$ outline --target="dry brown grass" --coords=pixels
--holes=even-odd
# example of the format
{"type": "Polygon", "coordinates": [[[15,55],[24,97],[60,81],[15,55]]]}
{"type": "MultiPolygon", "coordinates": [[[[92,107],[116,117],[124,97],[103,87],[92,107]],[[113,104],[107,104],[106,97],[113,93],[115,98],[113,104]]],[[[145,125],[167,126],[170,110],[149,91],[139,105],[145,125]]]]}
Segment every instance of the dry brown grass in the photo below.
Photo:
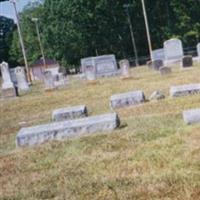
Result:
{"type": "Polygon", "coordinates": [[[175,85],[200,82],[200,66],[195,66],[192,70],[181,71],[177,68],[173,69],[173,74],[162,78],[157,72],[149,71],[146,67],[136,68],[131,71],[133,79],[123,80],[118,78],[100,79],[99,84],[89,85],[79,80],[72,80],[68,88],[48,93],[45,93],[39,84],[34,85],[30,94],[13,100],[0,102],[1,115],[0,124],[0,199],[53,199],[58,200],[65,199],[70,200],[81,199],[96,200],[147,199],[158,199],[167,200],[172,199],[183,200],[200,199],[200,125],[186,126],[183,122],[181,115],[183,109],[200,107],[200,95],[171,99],[168,95],[170,86],[175,85]],[[19,122],[25,121],[29,125],[41,124],[51,121],[51,111],[60,107],[72,105],[85,104],[89,107],[90,115],[110,112],[109,105],[109,99],[112,94],[139,89],[143,90],[147,97],[155,90],[159,89],[167,95],[167,99],[157,102],[148,102],[139,106],[121,109],[117,111],[125,128],[119,129],[110,134],[98,134],[68,141],[48,143],[34,148],[20,149],[15,149],[15,137],[20,128],[19,122]]]}

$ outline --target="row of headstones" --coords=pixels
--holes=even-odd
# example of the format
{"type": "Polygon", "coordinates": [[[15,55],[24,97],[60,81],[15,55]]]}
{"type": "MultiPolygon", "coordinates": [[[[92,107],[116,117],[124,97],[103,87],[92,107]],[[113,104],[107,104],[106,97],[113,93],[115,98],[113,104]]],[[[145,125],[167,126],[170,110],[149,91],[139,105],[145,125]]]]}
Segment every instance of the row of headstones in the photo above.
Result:
{"type": "MultiPolygon", "coordinates": [[[[162,49],[157,49],[152,51],[152,60],[161,60],[167,64],[165,65],[170,64],[170,62],[179,61],[183,58],[184,54],[183,47],[181,40],[175,38],[165,41],[162,49]]],[[[197,54],[200,61],[200,43],[198,43],[197,46],[197,54]]]]}
{"type": "MultiPolygon", "coordinates": [[[[120,119],[116,113],[112,113],[96,116],[88,117],[88,110],[86,106],[74,106],[76,107],[63,108],[53,111],[52,116],[53,123],[48,123],[50,124],[36,126],[34,127],[22,128],[17,135],[16,140],[17,147],[30,146],[43,143],[47,141],[55,140],[68,139],[87,134],[92,134],[98,132],[112,131],[120,126],[120,119]]],[[[126,93],[113,95],[110,99],[110,106],[112,110],[129,106],[132,106],[144,103],[146,100],[143,91],[134,91],[126,93]]],[[[170,92],[171,97],[179,97],[194,94],[200,94],[200,84],[192,84],[188,85],[175,86],[171,87],[170,92]]],[[[191,110],[183,112],[185,122],[189,124],[196,122],[200,122],[200,110],[191,110]]]]}
{"type": "MultiPolygon", "coordinates": [[[[30,88],[26,78],[24,67],[18,67],[14,68],[11,72],[9,69],[8,63],[4,62],[3,61],[0,65],[0,67],[2,78],[2,97],[5,98],[9,98],[18,96],[19,93],[24,92],[28,92],[30,88]]],[[[62,87],[66,85],[67,81],[65,77],[62,73],[60,73],[55,76],[53,76],[51,71],[45,71],[44,74],[44,80],[45,90],[51,90],[57,88],[62,87]]]]}
{"type": "Polygon", "coordinates": [[[10,73],[8,63],[4,62],[3,61],[0,65],[1,72],[2,78],[2,94],[3,98],[16,97],[18,94],[18,92],[25,92],[29,91],[29,85],[26,79],[25,71],[23,67],[16,67],[14,71],[16,79],[16,83],[14,85],[13,79],[12,81],[10,73]]]}

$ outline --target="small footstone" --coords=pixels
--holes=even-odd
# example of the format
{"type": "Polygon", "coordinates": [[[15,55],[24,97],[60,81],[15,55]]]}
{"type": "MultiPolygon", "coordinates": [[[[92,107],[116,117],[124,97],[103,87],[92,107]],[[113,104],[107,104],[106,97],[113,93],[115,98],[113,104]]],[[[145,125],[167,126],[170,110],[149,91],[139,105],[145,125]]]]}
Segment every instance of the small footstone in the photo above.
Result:
{"type": "Polygon", "coordinates": [[[161,75],[167,75],[172,73],[172,71],[170,67],[168,67],[164,66],[166,67],[161,67],[159,70],[161,75]]]}
{"type": "Polygon", "coordinates": [[[43,143],[48,141],[57,140],[69,139],[82,136],[86,134],[92,134],[97,132],[101,132],[112,131],[117,128],[120,124],[120,120],[117,114],[116,113],[112,113],[110,114],[106,114],[97,116],[78,119],[60,122],[56,122],[48,124],[37,126],[25,128],[22,128],[17,135],[16,139],[16,143],[18,147],[31,146],[43,143]]]}
{"type": "Polygon", "coordinates": [[[192,56],[184,56],[182,60],[182,67],[185,68],[192,67],[193,65],[193,60],[192,56]]]}
{"type": "Polygon", "coordinates": [[[84,105],[79,105],[81,106],[77,106],[65,108],[61,108],[53,111],[52,116],[52,120],[55,121],[60,121],[69,120],[73,119],[86,117],[88,115],[87,111],[87,107],[84,105]]]}
{"type": "Polygon", "coordinates": [[[200,109],[193,109],[189,110],[183,111],[183,118],[185,123],[188,124],[200,123],[200,109]]]}
{"type": "Polygon", "coordinates": [[[159,91],[154,91],[149,98],[150,101],[159,100],[166,98],[164,97],[166,96],[159,91]]]}
{"type": "Polygon", "coordinates": [[[200,93],[200,84],[188,84],[188,85],[172,86],[170,89],[170,96],[173,97],[178,97],[191,95],[198,94],[200,93]]]}
{"type": "Polygon", "coordinates": [[[141,103],[145,102],[145,96],[143,92],[141,91],[135,91],[126,93],[118,94],[111,96],[110,101],[110,107],[113,109],[115,109],[128,106],[141,104],[141,103]]]}

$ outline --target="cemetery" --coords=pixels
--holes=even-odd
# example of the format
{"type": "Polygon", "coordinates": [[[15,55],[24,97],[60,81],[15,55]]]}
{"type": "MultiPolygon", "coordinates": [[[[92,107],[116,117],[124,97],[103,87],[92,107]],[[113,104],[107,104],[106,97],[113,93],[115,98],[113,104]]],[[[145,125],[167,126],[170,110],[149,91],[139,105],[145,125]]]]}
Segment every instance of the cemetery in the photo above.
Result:
{"type": "MultiPolygon", "coordinates": [[[[18,16],[17,9],[18,2],[9,1],[14,7],[17,16],[13,30],[11,41],[6,48],[0,45],[0,199],[53,199],[57,200],[66,199],[72,200],[79,199],[110,200],[119,199],[198,200],[200,196],[200,55],[200,33],[194,28],[185,34],[175,36],[179,30],[159,25],[162,29],[149,30],[148,22],[145,7],[145,1],[141,0],[142,6],[144,24],[130,11],[136,9],[137,3],[125,4],[117,1],[116,5],[99,1],[85,3],[65,0],[58,2],[46,1],[27,4],[18,16]],[[138,34],[137,31],[143,26],[145,32],[138,34]],[[134,17],[138,19],[138,24],[131,22],[134,17]],[[159,30],[163,35],[156,35],[154,30],[159,30]],[[192,40],[193,52],[188,50],[192,40]],[[112,10],[113,14],[112,19],[107,18],[112,10]],[[16,47],[16,35],[20,46],[16,47]],[[40,29],[40,24],[47,25],[40,29]],[[32,18],[27,18],[31,12],[32,18]],[[125,19],[127,27],[123,26],[125,19]],[[59,15],[52,16],[52,12],[59,15]],[[145,34],[145,45],[143,42],[145,34]]],[[[4,32],[0,25],[0,39],[4,38],[4,32]]],[[[7,19],[2,18],[0,13],[0,23],[7,19]]],[[[159,3],[160,7],[164,5],[159,3]]]]}

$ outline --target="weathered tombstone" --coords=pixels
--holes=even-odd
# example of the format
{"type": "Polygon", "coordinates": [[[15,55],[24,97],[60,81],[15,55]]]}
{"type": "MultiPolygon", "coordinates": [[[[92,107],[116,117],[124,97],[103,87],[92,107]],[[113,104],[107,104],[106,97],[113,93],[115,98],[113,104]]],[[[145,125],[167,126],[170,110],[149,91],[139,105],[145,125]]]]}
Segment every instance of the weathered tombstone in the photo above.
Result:
{"type": "Polygon", "coordinates": [[[87,107],[84,105],[80,105],[82,106],[78,106],[63,108],[61,108],[53,111],[52,116],[52,120],[55,121],[60,121],[69,120],[73,119],[86,117],[88,115],[87,111],[87,107]]]}
{"type": "Polygon", "coordinates": [[[54,90],[56,87],[54,83],[54,78],[51,72],[52,71],[45,71],[44,74],[44,80],[45,90],[48,91],[54,90]]]}
{"type": "Polygon", "coordinates": [[[198,43],[197,46],[197,53],[199,60],[200,63],[200,43],[198,43]]]}
{"type": "Polygon", "coordinates": [[[170,67],[163,66],[165,67],[161,67],[159,70],[161,75],[167,75],[172,73],[172,71],[170,67]]]}
{"type": "Polygon", "coordinates": [[[90,68],[94,67],[94,70],[97,78],[102,77],[107,77],[117,75],[119,74],[117,67],[117,63],[116,60],[115,55],[104,55],[102,56],[92,57],[81,59],[82,70],[84,74],[86,72],[86,68],[90,68]]]}
{"type": "Polygon", "coordinates": [[[26,78],[25,71],[23,67],[17,67],[16,66],[15,71],[17,82],[18,91],[21,92],[19,91],[23,91],[25,92],[29,90],[29,86],[27,81],[26,78]]]}
{"type": "Polygon", "coordinates": [[[188,85],[172,86],[170,89],[170,96],[173,97],[178,97],[191,95],[198,94],[200,93],[200,84],[188,84],[188,85]]]}
{"type": "Polygon", "coordinates": [[[115,113],[110,113],[112,114],[107,114],[96,116],[79,119],[72,120],[60,122],[56,122],[48,124],[37,126],[25,128],[22,128],[17,135],[16,140],[16,144],[18,147],[31,146],[49,141],[56,140],[68,139],[82,136],[86,134],[92,134],[96,132],[101,132],[112,131],[117,128],[120,124],[120,120],[117,114],[115,113]]]}
{"type": "Polygon", "coordinates": [[[165,98],[165,95],[160,91],[155,91],[150,95],[149,100],[151,101],[160,100],[165,98]]]}
{"type": "Polygon", "coordinates": [[[95,81],[96,79],[96,73],[95,66],[93,65],[89,65],[85,66],[85,75],[87,80],[90,81],[95,81]]]}
{"type": "Polygon", "coordinates": [[[133,105],[137,105],[142,103],[145,102],[145,97],[143,92],[141,91],[134,91],[132,92],[124,93],[122,94],[118,94],[111,96],[110,101],[110,106],[113,110],[114,109],[120,108],[133,105]]]}
{"type": "Polygon", "coordinates": [[[3,62],[0,65],[1,72],[2,76],[2,82],[3,80],[2,87],[2,97],[5,98],[16,97],[16,92],[13,82],[11,80],[8,64],[9,63],[3,62]]]}
{"type": "Polygon", "coordinates": [[[17,86],[17,80],[15,72],[15,68],[11,68],[10,70],[9,68],[11,79],[11,81],[15,84],[13,85],[17,86]]]}
{"type": "Polygon", "coordinates": [[[165,58],[164,53],[164,49],[162,48],[160,49],[156,49],[152,51],[152,60],[163,60],[164,62],[165,58]]]}
{"type": "Polygon", "coordinates": [[[63,73],[59,73],[56,75],[56,79],[55,77],[54,83],[55,87],[60,88],[62,88],[66,86],[67,84],[67,80],[66,75],[65,77],[63,73]]]}
{"type": "Polygon", "coordinates": [[[189,110],[183,111],[183,118],[185,123],[188,124],[200,123],[200,109],[193,109],[189,110]]]}
{"type": "Polygon", "coordinates": [[[130,64],[128,60],[126,59],[122,60],[119,62],[119,63],[121,71],[121,74],[123,78],[129,78],[130,76],[130,64]]]}
{"type": "Polygon", "coordinates": [[[177,39],[172,39],[165,41],[164,44],[165,64],[166,65],[173,64],[178,62],[179,63],[180,63],[183,56],[184,56],[182,43],[181,40],[177,39]]]}
{"type": "Polygon", "coordinates": [[[185,68],[192,67],[193,65],[193,60],[192,56],[184,56],[182,59],[182,67],[185,68]]]}
{"type": "Polygon", "coordinates": [[[152,68],[157,71],[159,71],[160,68],[163,67],[163,60],[153,60],[152,63],[152,68]]]}

